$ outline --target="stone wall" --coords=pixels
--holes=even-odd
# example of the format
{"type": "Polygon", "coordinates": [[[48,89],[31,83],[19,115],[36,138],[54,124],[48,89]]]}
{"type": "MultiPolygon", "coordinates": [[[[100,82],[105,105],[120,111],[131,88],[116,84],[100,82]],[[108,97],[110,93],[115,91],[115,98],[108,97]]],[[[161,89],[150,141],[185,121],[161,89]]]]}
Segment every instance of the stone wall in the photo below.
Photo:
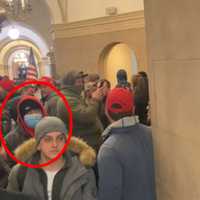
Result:
{"type": "Polygon", "coordinates": [[[76,68],[88,72],[95,72],[99,73],[103,76],[102,67],[100,61],[102,54],[107,47],[113,44],[118,43],[125,43],[135,52],[136,56],[138,62],[139,70],[147,70],[146,47],[145,37],[144,22],[144,17],[143,12],[135,12],[119,16],[95,19],[96,20],[88,20],[75,23],[70,23],[63,25],[55,25],[53,33],[54,35],[54,40],[56,60],[56,69],[57,73],[61,75],[68,70],[76,68]]]}
{"type": "Polygon", "coordinates": [[[195,0],[190,1],[186,0],[179,1],[179,0],[168,1],[162,0],[149,0],[145,2],[145,13],[147,36],[148,55],[151,92],[152,114],[153,131],[155,150],[156,168],[157,182],[158,200],[196,200],[200,199],[200,161],[199,157],[200,149],[200,119],[199,115],[200,107],[200,95],[199,91],[200,79],[200,42],[199,35],[200,29],[198,25],[200,14],[200,2],[195,0]]]}

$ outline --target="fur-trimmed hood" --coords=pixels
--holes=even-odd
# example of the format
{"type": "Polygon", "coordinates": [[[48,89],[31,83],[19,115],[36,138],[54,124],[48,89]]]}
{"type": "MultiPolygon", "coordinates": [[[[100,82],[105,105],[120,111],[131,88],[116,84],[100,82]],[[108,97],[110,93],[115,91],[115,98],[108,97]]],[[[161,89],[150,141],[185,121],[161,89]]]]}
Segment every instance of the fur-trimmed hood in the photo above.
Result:
{"type": "MultiPolygon", "coordinates": [[[[68,149],[69,150],[76,154],[78,154],[79,158],[79,159],[83,165],[87,167],[93,167],[96,161],[96,154],[95,150],[86,143],[86,142],[79,138],[73,137],[72,137],[69,144],[68,149]]],[[[16,158],[24,162],[31,158],[36,152],[36,140],[33,138],[30,139],[22,144],[14,151],[16,158]]]]}

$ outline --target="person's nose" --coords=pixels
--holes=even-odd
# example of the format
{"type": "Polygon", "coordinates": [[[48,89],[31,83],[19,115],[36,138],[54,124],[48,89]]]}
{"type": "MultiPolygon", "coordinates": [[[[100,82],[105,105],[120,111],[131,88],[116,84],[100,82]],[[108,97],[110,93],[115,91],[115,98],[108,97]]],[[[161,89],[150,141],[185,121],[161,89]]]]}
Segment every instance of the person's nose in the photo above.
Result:
{"type": "Polygon", "coordinates": [[[55,147],[57,147],[57,141],[55,140],[52,141],[52,146],[55,147]]]}

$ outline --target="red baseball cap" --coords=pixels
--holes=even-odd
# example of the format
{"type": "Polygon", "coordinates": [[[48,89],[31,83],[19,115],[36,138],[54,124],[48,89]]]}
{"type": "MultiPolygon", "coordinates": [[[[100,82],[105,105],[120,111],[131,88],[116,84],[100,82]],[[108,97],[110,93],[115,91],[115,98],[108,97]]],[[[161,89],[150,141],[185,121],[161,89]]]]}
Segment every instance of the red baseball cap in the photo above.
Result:
{"type": "Polygon", "coordinates": [[[5,90],[7,91],[11,91],[14,87],[14,81],[10,80],[1,80],[0,83],[0,87],[1,87],[5,90]]]}
{"type": "Polygon", "coordinates": [[[108,111],[108,112],[117,114],[118,113],[128,113],[133,111],[134,103],[134,97],[133,92],[125,88],[113,88],[109,93],[106,100],[106,108],[108,111]]]}

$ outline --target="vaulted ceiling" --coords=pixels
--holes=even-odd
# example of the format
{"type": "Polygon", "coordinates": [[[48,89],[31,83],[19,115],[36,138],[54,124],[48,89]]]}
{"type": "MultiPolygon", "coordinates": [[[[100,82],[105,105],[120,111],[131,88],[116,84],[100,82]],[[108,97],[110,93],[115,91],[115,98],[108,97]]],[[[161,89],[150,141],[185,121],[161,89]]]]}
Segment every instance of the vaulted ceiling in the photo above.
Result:
{"type": "Polygon", "coordinates": [[[47,6],[48,5],[51,16],[52,22],[54,24],[59,24],[65,22],[66,22],[67,18],[67,0],[43,0],[46,1],[47,6]]]}
{"type": "MultiPolygon", "coordinates": [[[[61,23],[65,22],[66,18],[67,8],[67,0],[42,0],[43,1],[45,2],[49,10],[50,17],[51,19],[51,23],[54,24],[61,23]]],[[[1,22],[3,18],[2,19],[3,14],[5,16],[6,14],[3,8],[5,5],[6,0],[0,0],[0,22],[1,22]]],[[[32,4],[38,4],[38,6],[39,8],[41,4],[41,0],[37,0],[33,0],[35,1],[32,1],[32,4]]]]}
{"type": "MultiPolygon", "coordinates": [[[[68,21],[70,21],[70,16],[73,15],[79,15],[81,16],[79,17],[75,17],[78,19],[82,19],[90,17],[93,18],[99,17],[103,16],[103,12],[105,12],[105,8],[110,7],[117,7],[119,11],[120,14],[124,12],[136,11],[137,10],[143,9],[143,0],[125,0],[121,1],[111,0],[110,1],[104,0],[75,0],[77,1],[71,0],[32,0],[31,3],[33,4],[37,4],[39,8],[41,4],[41,2],[45,3],[46,7],[49,11],[49,17],[51,21],[51,24],[59,24],[64,23],[68,21]],[[87,12],[88,17],[80,15],[82,15],[86,15],[87,12]],[[91,9],[92,6],[95,9],[91,9]]],[[[0,0],[0,9],[1,7],[2,2],[8,1],[6,0],[0,0]]],[[[1,14],[1,8],[0,10],[0,16],[1,14]]]]}
{"type": "Polygon", "coordinates": [[[18,25],[22,26],[31,30],[42,37],[45,40],[49,47],[52,45],[52,40],[50,32],[51,24],[54,23],[62,23],[62,16],[58,14],[60,14],[60,8],[58,4],[57,0],[52,0],[52,2],[50,2],[51,0],[31,0],[32,10],[29,16],[28,14],[24,20],[15,20],[14,18],[10,17],[6,20],[5,20],[7,14],[1,9],[1,5],[3,9],[3,3],[1,3],[5,0],[0,0],[0,29],[2,26],[2,32],[0,33],[1,35],[5,33],[4,28],[6,31],[6,27],[13,26],[18,26],[18,25]]]}
{"type": "MultiPolygon", "coordinates": [[[[32,7],[32,11],[30,16],[29,16],[23,21],[24,25],[25,25],[34,31],[39,34],[45,39],[49,46],[53,45],[52,44],[52,40],[50,32],[52,24],[59,24],[87,19],[91,19],[93,18],[105,16],[105,8],[110,6],[114,6],[118,8],[120,12],[118,13],[120,14],[124,12],[129,12],[135,9],[142,8],[142,6],[137,6],[142,4],[142,0],[124,0],[122,1],[110,0],[108,5],[108,0],[75,0],[77,1],[71,0],[31,0],[32,7]],[[96,9],[92,10],[91,7],[96,9]],[[99,12],[96,11],[99,9],[99,12]]],[[[1,9],[3,2],[8,0],[0,0],[0,30],[1,28],[1,24],[5,19],[5,12],[1,9]]],[[[4,22],[3,26],[12,25],[12,20],[10,21],[4,22]]]]}

